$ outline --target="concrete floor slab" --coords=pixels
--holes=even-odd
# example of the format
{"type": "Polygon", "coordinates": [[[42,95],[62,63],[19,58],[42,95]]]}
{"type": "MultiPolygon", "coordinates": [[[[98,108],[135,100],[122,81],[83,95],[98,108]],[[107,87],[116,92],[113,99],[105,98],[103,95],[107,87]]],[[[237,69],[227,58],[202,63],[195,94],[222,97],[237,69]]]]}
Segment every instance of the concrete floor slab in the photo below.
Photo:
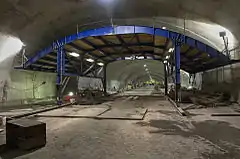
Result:
{"type": "MultiPolygon", "coordinates": [[[[124,106],[121,107],[119,100],[113,101],[112,106],[115,111],[121,113],[121,111],[134,110],[136,105],[140,105],[144,108],[150,109],[143,121],[111,120],[72,119],[70,118],[33,118],[31,119],[43,121],[47,123],[47,143],[46,147],[30,152],[23,153],[11,152],[0,155],[3,159],[7,158],[30,159],[50,159],[54,158],[61,159],[77,159],[75,158],[87,159],[150,159],[236,159],[240,158],[240,127],[239,118],[234,117],[228,118],[211,117],[209,112],[203,109],[197,110],[187,117],[180,116],[168,101],[156,98],[149,100],[142,100],[141,98],[135,101],[121,99],[124,106]]],[[[214,108],[211,113],[219,111],[218,108],[214,108]]],[[[90,110],[89,114],[94,113],[90,110]]]]}
{"type": "Polygon", "coordinates": [[[109,111],[99,116],[99,117],[108,118],[127,118],[132,119],[130,118],[137,119],[141,120],[144,116],[144,115],[147,110],[147,109],[140,108],[126,109],[121,111],[118,109],[114,109],[114,108],[109,111]]]}
{"type": "Polygon", "coordinates": [[[55,116],[77,116],[75,117],[80,116],[93,116],[93,117],[97,116],[102,113],[108,109],[108,107],[86,107],[78,106],[75,106],[71,107],[67,107],[46,112],[38,114],[36,115],[41,116],[50,116],[48,117],[55,116]]]}

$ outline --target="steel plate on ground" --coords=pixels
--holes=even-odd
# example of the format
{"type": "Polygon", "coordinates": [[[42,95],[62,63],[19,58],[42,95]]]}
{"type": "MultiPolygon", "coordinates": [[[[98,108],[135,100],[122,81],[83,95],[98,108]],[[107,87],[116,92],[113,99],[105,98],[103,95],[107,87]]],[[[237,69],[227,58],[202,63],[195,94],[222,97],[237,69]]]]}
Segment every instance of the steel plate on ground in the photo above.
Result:
{"type": "Polygon", "coordinates": [[[137,108],[121,109],[114,108],[109,111],[99,116],[101,119],[101,117],[104,118],[127,118],[131,119],[142,120],[147,110],[148,109],[141,108],[137,108]]]}
{"type": "Polygon", "coordinates": [[[51,111],[38,114],[38,116],[50,116],[48,117],[55,116],[71,116],[75,117],[74,116],[78,117],[79,115],[79,117],[84,116],[92,116],[94,117],[100,114],[108,109],[108,107],[80,107],[74,106],[72,107],[68,107],[60,109],[58,109],[51,111]]]}

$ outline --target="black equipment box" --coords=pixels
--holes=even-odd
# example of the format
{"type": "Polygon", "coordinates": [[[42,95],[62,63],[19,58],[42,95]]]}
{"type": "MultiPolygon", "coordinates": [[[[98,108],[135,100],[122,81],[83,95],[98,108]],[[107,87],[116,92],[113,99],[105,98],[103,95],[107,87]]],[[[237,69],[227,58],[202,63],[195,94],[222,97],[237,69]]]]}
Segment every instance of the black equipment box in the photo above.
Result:
{"type": "Polygon", "coordinates": [[[12,148],[18,148],[24,150],[29,150],[34,149],[45,146],[46,142],[46,123],[40,122],[35,120],[23,119],[16,119],[18,120],[13,120],[7,121],[6,126],[6,143],[7,147],[12,148]]]}

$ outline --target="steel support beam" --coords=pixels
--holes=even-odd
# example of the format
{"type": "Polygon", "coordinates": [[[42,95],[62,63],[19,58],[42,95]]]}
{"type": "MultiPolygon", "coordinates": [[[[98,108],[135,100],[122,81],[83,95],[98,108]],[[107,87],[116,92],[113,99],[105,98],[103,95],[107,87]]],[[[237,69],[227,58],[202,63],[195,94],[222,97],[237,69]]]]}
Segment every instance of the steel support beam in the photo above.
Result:
{"type": "Polygon", "coordinates": [[[81,55],[80,58],[80,70],[81,74],[82,74],[84,66],[84,55],[81,55]]]}
{"type": "Polygon", "coordinates": [[[61,46],[57,48],[57,79],[56,83],[57,89],[57,102],[60,106],[62,103],[62,96],[61,92],[63,81],[63,76],[65,73],[65,57],[66,55],[64,50],[62,46],[61,46]]]}
{"type": "Polygon", "coordinates": [[[95,76],[84,75],[72,73],[71,72],[67,72],[63,75],[65,76],[74,77],[80,77],[93,78],[102,79],[102,78],[95,76]]]}
{"type": "Polygon", "coordinates": [[[90,67],[83,72],[83,75],[87,75],[89,72],[90,71],[95,67],[96,63],[93,63],[90,67]]]}
{"type": "Polygon", "coordinates": [[[164,46],[164,51],[163,56],[165,56],[168,52],[168,46],[171,40],[167,38],[164,46]]]}
{"type": "Polygon", "coordinates": [[[168,95],[168,81],[167,78],[168,80],[167,68],[167,64],[164,64],[164,81],[165,91],[165,95],[168,95]]]}
{"type": "Polygon", "coordinates": [[[115,52],[119,52],[120,51],[115,48],[116,44],[113,43],[108,41],[102,37],[94,37],[97,39],[101,40],[105,45],[106,46],[110,46],[112,50],[113,49],[115,52]],[[114,46],[115,47],[112,46],[113,44],[114,46]]]}
{"type": "Polygon", "coordinates": [[[14,67],[14,69],[21,70],[36,71],[40,72],[44,72],[55,73],[56,71],[57,70],[52,68],[50,69],[51,68],[47,68],[37,67],[31,68],[27,67],[29,68],[25,68],[21,66],[19,67],[14,67]]]}
{"type": "Polygon", "coordinates": [[[180,48],[181,50],[180,46],[181,47],[179,43],[177,42],[175,42],[175,72],[176,76],[175,81],[175,101],[176,103],[179,102],[180,98],[179,97],[181,85],[180,69],[180,48]]]}
{"type": "Polygon", "coordinates": [[[96,50],[100,52],[102,54],[106,56],[107,56],[109,55],[102,50],[102,49],[97,47],[91,42],[86,39],[82,39],[82,41],[93,48],[95,48],[86,52],[89,52],[87,53],[91,52],[96,51],[96,50]]]}
{"type": "Polygon", "coordinates": [[[104,65],[103,68],[103,82],[102,80],[103,84],[103,88],[104,94],[106,97],[107,93],[107,65],[104,65]]]}
{"type": "MultiPolygon", "coordinates": [[[[185,44],[194,48],[196,48],[202,52],[204,52],[208,53],[211,58],[218,58],[220,63],[221,61],[223,66],[224,65],[231,64],[231,62],[228,57],[223,54],[219,52],[215,49],[201,42],[184,35],[164,29],[158,28],[139,26],[108,26],[110,27],[106,27],[79,32],[75,34],[63,37],[63,38],[53,42],[50,46],[41,51],[36,54],[31,58],[29,58],[27,62],[24,65],[24,69],[28,69],[30,65],[34,64],[36,62],[40,59],[48,55],[53,52],[57,49],[56,45],[63,47],[67,44],[71,45],[75,41],[84,39],[88,37],[93,37],[111,35],[120,36],[126,34],[146,34],[155,36],[159,36],[171,39],[175,38],[180,35],[182,38],[182,40],[185,44]]],[[[198,70],[192,70],[192,72],[198,72],[207,70],[212,68],[213,67],[204,66],[204,67],[198,70]]],[[[88,54],[95,57],[96,59],[99,58],[97,55],[92,54],[88,54]]],[[[131,47],[126,45],[125,45],[125,47],[131,47]]],[[[113,47],[115,46],[110,46],[113,47]]]]}
{"type": "Polygon", "coordinates": [[[63,94],[69,82],[70,78],[70,76],[68,76],[64,78],[64,80],[61,91],[61,94],[63,94]]]}
{"type": "MultiPolygon", "coordinates": [[[[140,39],[139,38],[138,34],[135,35],[137,40],[138,45],[142,44],[141,43],[140,39]]],[[[144,59],[147,59],[146,55],[142,54],[144,57],[144,59]]],[[[143,47],[141,46],[140,46],[141,48],[143,47]]]]}
{"type": "MultiPolygon", "coordinates": [[[[98,47],[94,46],[94,44],[90,42],[85,40],[86,39],[82,40],[82,41],[89,45],[93,47],[93,49],[83,49],[75,44],[71,43],[67,45],[72,45],[70,46],[77,48],[81,48],[78,50],[82,50],[81,51],[89,53],[97,50],[101,50],[105,48],[111,48],[115,49],[117,47],[122,47],[123,45],[122,43],[120,44],[115,44],[111,42],[111,43],[104,39],[100,37],[95,37],[95,38],[100,40],[105,43],[105,45],[99,46],[98,47]]],[[[125,41],[124,48],[128,47],[129,49],[127,50],[131,49],[129,47],[139,46],[143,47],[145,46],[152,47],[160,49],[164,49],[165,46],[156,46],[151,43],[147,42],[149,43],[144,42],[146,43],[126,43],[125,41]]],[[[103,52],[107,54],[109,53],[105,52],[103,52]]],[[[120,41],[122,42],[123,39],[120,41]]]]}
{"type": "Polygon", "coordinates": [[[92,53],[87,51],[88,50],[83,50],[82,48],[77,45],[73,43],[71,43],[67,44],[74,48],[83,52],[84,52],[84,55],[83,56],[87,54],[93,58],[97,59],[100,57],[94,54],[90,54],[92,53]]]}
{"type": "MultiPolygon", "coordinates": [[[[100,52],[102,54],[106,56],[108,56],[112,58],[113,60],[114,58],[110,56],[112,55],[110,55],[100,48],[99,48],[96,46],[91,42],[86,39],[83,39],[81,40],[95,49],[94,52],[96,50],[100,52]]],[[[90,52],[92,52],[91,50],[90,52]]]]}
{"type": "Polygon", "coordinates": [[[133,50],[128,47],[126,42],[122,39],[121,35],[118,35],[116,36],[121,43],[122,47],[126,49],[133,54],[135,54],[134,50],[133,50]]]}
{"type": "Polygon", "coordinates": [[[81,73],[81,69],[80,71],[79,68],[76,64],[72,62],[68,56],[66,56],[66,60],[67,58],[69,62],[72,66],[75,71],[79,74],[81,73]]]}
{"type": "MultiPolygon", "coordinates": [[[[118,55],[120,59],[121,58],[122,58],[121,61],[122,60],[126,59],[123,57],[134,56],[132,55],[139,56],[145,56],[145,59],[148,59],[146,58],[151,56],[151,59],[156,60],[162,60],[162,58],[152,58],[152,55],[162,56],[162,55],[158,53],[154,53],[154,51],[150,50],[149,51],[147,50],[145,51],[135,51],[133,55],[133,53],[125,52],[118,53],[114,53],[114,55],[118,55]]],[[[109,61],[109,62],[120,61],[117,59],[113,60],[109,61]]],[[[102,57],[98,57],[101,59],[108,57],[106,56],[100,56],[102,57]]]]}
{"type": "Polygon", "coordinates": [[[96,76],[99,76],[103,70],[103,66],[102,68],[101,66],[97,72],[96,76]]]}

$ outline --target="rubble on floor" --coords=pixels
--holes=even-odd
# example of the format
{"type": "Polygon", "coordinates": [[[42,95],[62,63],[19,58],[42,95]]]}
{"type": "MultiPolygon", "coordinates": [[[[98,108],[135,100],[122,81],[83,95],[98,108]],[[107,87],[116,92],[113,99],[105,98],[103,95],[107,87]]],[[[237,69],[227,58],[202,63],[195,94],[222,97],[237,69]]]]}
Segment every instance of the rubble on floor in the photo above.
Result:
{"type": "MultiPolygon", "coordinates": [[[[231,97],[230,93],[226,92],[207,92],[199,90],[194,89],[190,90],[185,89],[181,89],[181,102],[184,103],[188,103],[188,105],[183,109],[196,109],[212,107],[220,107],[229,106],[233,104],[235,103],[231,101],[231,97]]],[[[173,90],[172,95],[175,93],[173,90]]]]}
{"type": "Polygon", "coordinates": [[[110,100],[109,95],[107,95],[105,96],[104,92],[99,90],[91,90],[85,89],[87,90],[83,90],[79,92],[78,93],[75,97],[75,99],[77,103],[77,104],[88,105],[100,104],[104,102],[110,100]]]}

